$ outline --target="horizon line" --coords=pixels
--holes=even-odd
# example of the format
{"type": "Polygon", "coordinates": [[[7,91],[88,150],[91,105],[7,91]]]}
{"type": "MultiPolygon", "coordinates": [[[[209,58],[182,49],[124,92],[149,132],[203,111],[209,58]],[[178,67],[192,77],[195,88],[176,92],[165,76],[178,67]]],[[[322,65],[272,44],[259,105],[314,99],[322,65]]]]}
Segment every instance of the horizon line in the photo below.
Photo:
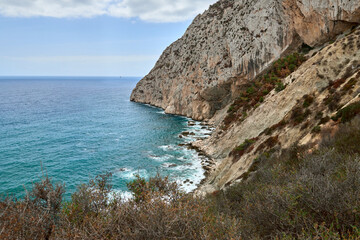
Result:
{"type": "Polygon", "coordinates": [[[137,78],[141,78],[145,76],[133,76],[115,75],[0,75],[0,79],[2,77],[103,77],[120,78],[137,78]]]}

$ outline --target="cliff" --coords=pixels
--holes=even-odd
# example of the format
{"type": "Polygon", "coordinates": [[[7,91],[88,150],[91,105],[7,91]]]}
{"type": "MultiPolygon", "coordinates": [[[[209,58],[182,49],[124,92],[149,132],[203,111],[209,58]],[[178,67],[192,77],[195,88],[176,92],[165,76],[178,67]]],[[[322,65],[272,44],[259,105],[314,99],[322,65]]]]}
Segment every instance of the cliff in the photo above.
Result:
{"type": "Polygon", "coordinates": [[[260,0],[244,0],[240,1],[220,0],[201,15],[197,16],[182,37],[167,48],[149,74],[138,83],[131,96],[132,101],[151,104],[164,109],[166,113],[180,114],[199,120],[211,118],[216,111],[224,107],[232,99],[237,84],[252,79],[260,72],[287,50],[294,48],[304,42],[308,45],[313,46],[319,45],[325,40],[360,22],[360,10],[358,1],[318,1],[272,0],[268,1],[260,0]],[[242,76],[234,81],[234,76],[242,76]]]}
{"type": "Polygon", "coordinates": [[[255,1],[245,0],[234,1],[220,0],[201,15],[197,16],[182,37],[167,48],[149,74],[138,83],[131,96],[132,101],[151,104],[162,108],[168,113],[184,115],[199,120],[209,120],[216,124],[217,128],[209,139],[193,144],[215,160],[216,164],[201,189],[206,192],[222,188],[235,181],[241,181],[259,155],[269,150],[286,148],[298,141],[315,146],[320,136],[319,129],[336,128],[336,121],[328,120],[344,107],[358,99],[359,88],[360,31],[355,28],[360,22],[360,1],[336,0],[315,1],[295,0],[259,0],[255,1]],[[274,66],[274,62],[281,57],[302,49],[315,48],[303,60],[297,59],[298,55],[292,56],[274,66]],[[252,96],[253,92],[264,92],[264,86],[268,86],[264,95],[252,96]],[[318,122],[325,117],[328,121],[324,123],[318,122]],[[343,91],[345,84],[349,89],[343,91]],[[278,71],[279,78],[273,73],[278,71]],[[240,101],[249,101],[245,105],[240,101]],[[273,75],[264,77],[266,73],[273,75]]]}
{"type": "MultiPolygon", "coordinates": [[[[245,119],[236,119],[224,130],[224,122],[220,123],[216,131],[207,140],[195,142],[194,145],[201,149],[211,156],[218,160],[206,183],[202,188],[206,192],[221,188],[237,180],[241,181],[251,167],[258,156],[276,150],[290,148],[293,144],[298,142],[302,145],[306,145],[310,148],[316,147],[319,142],[322,133],[336,130],[339,121],[336,117],[342,110],[353,103],[360,103],[360,27],[347,36],[340,36],[338,40],[317,51],[311,52],[314,56],[310,58],[295,71],[283,80],[285,89],[279,92],[274,89],[264,97],[263,102],[247,111],[245,119]],[[237,154],[236,149],[249,142],[247,149],[237,154]]],[[[360,108],[355,110],[354,114],[360,113],[360,108]]],[[[228,112],[222,115],[229,115],[228,112]]],[[[240,112],[245,111],[240,108],[240,112]]]]}

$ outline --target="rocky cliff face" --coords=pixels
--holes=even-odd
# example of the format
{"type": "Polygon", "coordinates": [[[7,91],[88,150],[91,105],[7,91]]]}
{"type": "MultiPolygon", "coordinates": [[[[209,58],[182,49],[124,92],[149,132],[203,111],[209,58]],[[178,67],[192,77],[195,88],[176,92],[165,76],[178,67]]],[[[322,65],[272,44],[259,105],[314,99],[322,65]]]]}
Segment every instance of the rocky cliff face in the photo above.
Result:
{"type": "MultiPolygon", "coordinates": [[[[185,115],[200,120],[208,119],[218,127],[208,139],[196,142],[192,144],[214,159],[216,163],[205,182],[200,188],[199,192],[208,192],[223,188],[236,181],[242,181],[258,156],[267,152],[287,148],[296,142],[316,147],[322,131],[331,131],[336,128],[338,121],[329,119],[347,106],[360,101],[360,30],[357,26],[360,22],[360,0],[319,0],[315,1],[295,0],[220,0],[202,15],[197,16],[184,35],[165,50],[152,71],[138,83],[131,96],[132,101],[151,104],[163,108],[168,113],[185,115]],[[273,79],[262,76],[273,67],[273,62],[281,57],[298,50],[300,46],[315,47],[307,56],[307,61],[285,78],[280,79],[279,89],[274,89],[246,105],[233,110],[236,101],[247,101],[248,96],[268,83],[259,81],[258,78],[273,79]],[[233,113],[231,121],[228,121],[229,111],[233,113]],[[243,90],[249,84],[250,88],[243,90]]],[[[292,67],[287,66],[285,72],[292,67]]]]}
{"type": "MultiPolygon", "coordinates": [[[[204,192],[214,191],[243,178],[258,156],[267,152],[291,147],[295,142],[313,148],[318,144],[322,133],[336,130],[339,121],[333,117],[352,103],[360,103],[360,26],[353,33],[342,37],[322,49],[310,53],[315,55],[302,64],[296,71],[283,80],[286,88],[279,92],[274,89],[266,96],[262,104],[248,111],[247,116],[243,121],[234,121],[227,131],[221,129],[222,122],[211,137],[206,140],[196,142],[193,144],[214,158],[218,160],[206,182],[201,188],[204,192]],[[247,142],[251,142],[248,148],[241,152],[241,156],[231,153],[235,148],[247,142]]],[[[360,112],[360,108],[353,112],[360,112]]]]}
{"type": "Polygon", "coordinates": [[[313,46],[321,44],[325,40],[360,22],[360,2],[355,0],[343,1],[328,0],[324,1],[270,0],[220,0],[209,8],[205,13],[196,17],[183,36],[166,49],[150,73],[139,82],[131,96],[132,101],[151,104],[165,109],[166,113],[180,114],[200,120],[211,118],[217,110],[222,109],[233,97],[236,93],[236,86],[241,83],[252,79],[275,59],[285,52],[294,48],[303,43],[313,46]]]}

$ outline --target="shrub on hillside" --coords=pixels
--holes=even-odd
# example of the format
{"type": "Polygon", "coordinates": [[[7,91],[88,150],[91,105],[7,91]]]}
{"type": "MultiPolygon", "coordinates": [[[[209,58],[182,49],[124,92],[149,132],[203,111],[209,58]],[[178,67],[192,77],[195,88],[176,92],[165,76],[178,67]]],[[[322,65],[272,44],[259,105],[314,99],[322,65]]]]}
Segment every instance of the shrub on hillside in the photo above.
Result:
{"type": "Polygon", "coordinates": [[[360,116],[347,125],[341,125],[338,133],[333,136],[329,135],[319,149],[310,154],[305,154],[301,148],[296,147],[285,151],[279,156],[267,157],[263,155],[260,166],[256,173],[246,181],[232,186],[226,190],[209,197],[218,211],[226,213],[239,219],[241,224],[240,229],[243,239],[360,239],[360,232],[358,226],[360,226],[360,148],[359,144],[360,134],[360,116]]]}

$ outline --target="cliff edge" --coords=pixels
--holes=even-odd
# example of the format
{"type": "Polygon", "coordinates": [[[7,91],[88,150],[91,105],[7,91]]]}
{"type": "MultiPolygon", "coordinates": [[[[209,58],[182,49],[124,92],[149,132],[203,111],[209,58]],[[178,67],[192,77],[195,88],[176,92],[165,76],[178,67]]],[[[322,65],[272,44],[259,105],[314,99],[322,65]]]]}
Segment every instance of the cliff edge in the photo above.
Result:
{"type": "Polygon", "coordinates": [[[283,54],[295,48],[304,43],[312,47],[321,44],[325,41],[360,22],[360,2],[354,0],[348,1],[328,1],[262,0],[240,0],[236,1],[228,0],[220,0],[201,15],[197,16],[182,37],[167,48],[163,53],[150,73],[141,80],[131,94],[131,101],[150,104],[164,109],[168,113],[184,115],[198,120],[209,119],[219,110],[226,106],[236,95],[236,86],[255,77],[283,54]]]}

